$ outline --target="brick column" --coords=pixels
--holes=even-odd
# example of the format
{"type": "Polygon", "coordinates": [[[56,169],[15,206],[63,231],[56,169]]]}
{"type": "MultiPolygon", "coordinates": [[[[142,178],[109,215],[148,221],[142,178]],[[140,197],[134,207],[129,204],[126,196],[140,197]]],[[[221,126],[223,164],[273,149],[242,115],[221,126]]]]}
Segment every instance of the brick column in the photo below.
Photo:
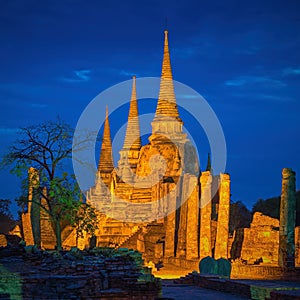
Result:
{"type": "Polygon", "coordinates": [[[174,257],[175,247],[175,233],[176,211],[176,188],[174,183],[170,183],[172,184],[163,184],[162,186],[166,190],[165,197],[167,197],[168,209],[168,214],[166,218],[166,225],[165,246],[165,257],[174,257]]]}
{"type": "Polygon", "coordinates": [[[207,256],[212,256],[211,247],[211,189],[212,177],[210,171],[201,172],[203,173],[200,178],[201,188],[200,211],[200,239],[199,243],[200,259],[201,259],[207,256]]]}
{"type": "Polygon", "coordinates": [[[188,184],[188,174],[184,174],[182,179],[182,184],[180,185],[179,186],[181,190],[178,195],[180,203],[180,207],[179,211],[180,213],[179,218],[178,231],[177,238],[177,242],[176,257],[184,257],[185,259],[186,253],[186,246],[187,224],[187,206],[186,195],[188,184]]]}
{"type": "Polygon", "coordinates": [[[189,187],[189,192],[191,193],[187,201],[187,215],[186,246],[186,259],[189,260],[198,259],[198,228],[199,206],[199,191],[197,183],[197,177],[190,174],[188,183],[189,187]]]}
{"type": "Polygon", "coordinates": [[[229,221],[230,199],[230,178],[229,174],[224,174],[220,173],[219,200],[218,218],[217,227],[217,231],[215,249],[214,258],[216,259],[223,258],[228,259],[228,243],[229,221]]]}

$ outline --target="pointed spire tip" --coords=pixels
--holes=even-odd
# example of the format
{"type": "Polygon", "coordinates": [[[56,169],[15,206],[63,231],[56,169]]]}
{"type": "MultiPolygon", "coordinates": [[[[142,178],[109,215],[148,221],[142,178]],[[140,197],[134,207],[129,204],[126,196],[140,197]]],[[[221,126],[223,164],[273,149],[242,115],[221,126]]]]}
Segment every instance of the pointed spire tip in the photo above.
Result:
{"type": "Polygon", "coordinates": [[[211,157],[211,156],[210,152],[208,153],[207,164],[206,171],[210,171],[212,173],[211,157]]]}
{"type": "Polygon", "coordinates": [[[108,173],[112,171],[114,167],[113,164],[112,147],[110,131],[110,128],[108,116],[108,107],[106,104],[106,117],[105,119],[103,132],[101,149],[99,162],[98,165],[98,170],[101,174],[101,172],[108,173]]]}

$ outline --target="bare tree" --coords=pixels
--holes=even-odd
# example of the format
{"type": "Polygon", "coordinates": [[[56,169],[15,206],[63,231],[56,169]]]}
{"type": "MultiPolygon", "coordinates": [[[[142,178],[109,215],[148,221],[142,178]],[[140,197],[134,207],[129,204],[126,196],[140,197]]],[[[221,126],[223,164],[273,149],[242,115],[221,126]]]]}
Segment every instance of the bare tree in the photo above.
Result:
{"type": "MultiPolygon", "coordinates": [[[[36,182],[33,186],[36,197],[29,200],[39,205],[51,218],[54,224],[58,250],[62,249],[61,232],[61,227],[62,221],[74,222],[74,216],[83,209],[82,204],[79,200],[80,194],[80,190],[74,177],[63,170],[67,168],[67,164],[72,155],[72,150],[81,149],[86,146],[91,140],[93,134],[89,133],[76,144],[72,144],[73,140],[73,129],[59,118],[56,122],[50,121],[37,125],[21,128],[19,133],[19,137],[9,149],[8,153],[2,158],[1,165],[3,167],[9,166],[12,172],[19,176],[27,178],[27,171],[31,167],[37,170],[37,178],[30,178],[36,182]],[[39,201],[40,197],[46,201],[39,201]]],[[[27,182],[27,186],[32,183],[27,182]]]]}

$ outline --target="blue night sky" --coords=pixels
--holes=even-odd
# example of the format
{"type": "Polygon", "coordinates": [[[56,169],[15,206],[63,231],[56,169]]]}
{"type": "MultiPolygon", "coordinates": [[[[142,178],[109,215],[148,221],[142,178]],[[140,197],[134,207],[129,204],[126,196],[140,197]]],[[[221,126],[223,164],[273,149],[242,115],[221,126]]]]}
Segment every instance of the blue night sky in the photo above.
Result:
{"type": "MultiPolygon", "coordinates": [[[[280,1],[276,0],[232,1],[169,1],[85,1],[81,0],[41,1],[0,0],[0,32],[1,42],[0,95],[1,107],[0,130],[0,154],[4,153],[10,143],[16,139],[17,129],[59,116],[74,127],[84,108],[98,94],[107,88],[130,78],[134,74],[139,77],[150,76],[160,76],[163,47],[163,31],[168,18],[169,40],[174,79],[191,87],[205,97],[219,118],[224,131],[228,153],[226,172],[231,173],[233,201],[242,200],[250,209],[257,199],[279,195],[281,188],[281,171],[283,167],[291,167],[300,175],[300,141],[299,137],[300,91],[300,0],[280,1]]],[[[13,199],[20,195],[19,181],[7,171],[0,171],[0,197],[13,199]]],[[[197,145],[201,160],[207,156],[206,146],[197,145]]],[[[115,148],[115,161],[119,158],[115,148]]],[[[118,129],[112,125],[113,133],[118,129]]]]}

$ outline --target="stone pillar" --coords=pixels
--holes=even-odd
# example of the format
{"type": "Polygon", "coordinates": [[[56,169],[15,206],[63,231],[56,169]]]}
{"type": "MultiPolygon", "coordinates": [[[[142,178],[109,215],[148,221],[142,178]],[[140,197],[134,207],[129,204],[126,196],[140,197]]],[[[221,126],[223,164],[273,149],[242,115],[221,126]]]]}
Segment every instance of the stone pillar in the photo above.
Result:
{"type": "Polygon", "coordinates": [[[224,174],[220,173],[219,199],[218,220],[217,225],[217,229],[215,249],[214,258],[216,259],[223,258],[228,259],[228,245],[229,223],[230,199],[230,178],[229,174],[224,174]]]}
{"type": "Polygon", "coordinates": [[[159,180],[156,179],[156,176],[155,179],[157,180],[153,180],[152,186],[151,189],[151,198],[152,200],[151,205],[153,214],[157,215],[156,216],[156,222],[163,223],[164,221],[164,204],[159,201],[160,197],[160,185],[159,180]]]}
{"type": "Polygon", "coordinates": [[[199,191],[197,183],[197,177],[190,174],[188,183],[189,185],[189,189],[191,193],[187,201],[187,223],[186,228],[187,226],[186,235],[186,259],[191,260],[198,259],[198,229],[199,207],[199,191]]]}
{"type": "Polygon", "coordinates": [[[44,197],[42,196],[41,200],[41,204],[42,206],[40,210],[40,214],[41,244],[41,248],[44,249],[55,249],[56,243],[56,238],[55,233],[53,227],[52,221],[50,218],[49,213],[46,212],[43,208],[43,207],[49,210],[49,207],[47,201],[45,197],[47,197],[47,189],[48,188],[44,187],[43,192],[44,197]]]}
{"type": "Polygon", "coordinates": [[[200,259],[208,256],[212,256],[211,245],[211,209],[212,211],[211,204],[211,189],[212,177],[210,171],[202,172],[200,179],[201,187],[200,210],[200,237],[199,243],[200,259]]]}
{"type": "Polygon", "coordinates": [[[187,197],[186,199],[188,184],[189,184],[188,179],[188,174],[184,174],[182,178],[182,183],[180,187],[182,191],[178,191],[178,198],[180,202],[180,207],[179,211],[180,213],[179,218],[178,231],[177,238],[177,242],[176,257],[181,257],[185,258],[186,254],[186,246],[187,224],[187,197]]]}
{"type": "Polygon", "coordinates": [[[32,228],[35,226],[31,220],[35,218],[32,216],[32,212],[36,209],[36,205],[32,205],[35,198],[35,191],[38,186],[39,179],[38,175],[38,171],[34,168],[30,167],[28,171],[28,194],[27,213],[23,213],[22,216],[22,221],[23,235],[26,245],[34,245],[35,243],[35,234],[36,229],[32,228]]]}
{"type": "Polygon", "coordinates": [[[282,187],[280,209],[280,219],[279,242],[279,266],[285,269],[295,268],[295,236],[294,232],[295,226],[296,200],[295,176],[295,172],[288,168],[284,168],[282,171],[282,187]]]}
{"type": "Polygon", "coordinates": [[[32,167],[30,167],[28,171],[29,182],[28,207],[28,211],[30,214],[31,223],[34,242],[34,244],[38,246],[40,248],[41,243],[40,232],[40,190],[39,192],[40,186],[39,188],[40,183],[38,170],[32,167]]]}
{"type": "Polygon", "coordinates": [[[31,166],[28,170],[28,213],[32,214],[31,213],[32,209],[32,204],[34,191],[34,187],[36,187],[39,180],[38,175],[38,173],[36,169],[32,167],[31,166]]]}
{"type": "Polygon", "coordinates": [[[297,226],[295,229],[295,265],[298,266],[300,265],[300,226],[297,226]]]}
{"type": "Polygon", "coordinates": [[[34,240],[32,231],[31,220],[31,214],[29,213],[23,213],[22,216],[22,222],[23,234],[24,240],[27,246],[28,245],[34,245],[34,240]]]}
{"type": "Polygon", "coordinates": [[[168,209],[168,214],[166,218],[166,226],[165,245],[165,257],[174,257],[175,247],[175,236],[176,214],[176,191],[175,184],[173,183],[171,184],[162,184],[163,187],[165,187],[165,197],[167,197],[168,209]]]}

